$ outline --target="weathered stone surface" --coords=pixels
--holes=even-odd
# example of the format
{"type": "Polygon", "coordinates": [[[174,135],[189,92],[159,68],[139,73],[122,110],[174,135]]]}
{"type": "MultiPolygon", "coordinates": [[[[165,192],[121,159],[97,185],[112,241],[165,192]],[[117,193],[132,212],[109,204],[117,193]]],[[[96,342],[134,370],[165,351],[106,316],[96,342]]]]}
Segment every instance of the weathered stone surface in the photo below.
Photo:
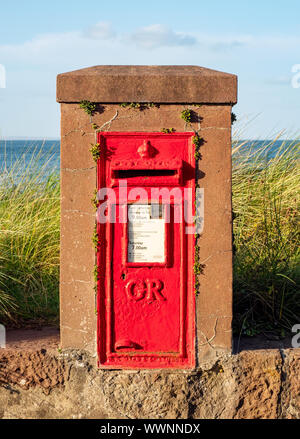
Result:
{"type": "MultiPolygon", "coordinates": [[[[201,149],[201,158],[199,162],[198,183],[205,193],[204,208],[205,221],[203,234],[199,240],[200,250],[200,262],[203,266],[203,272],[200,278],[200,294],[196,296],[197,342],[197,362],[209,357],[214,358],[216,350],[231,352],[232,285],[231,210],[231,105],[205,105],[163,104],[159,106],[144,109],[124,108],[117,104],[101,104],[92,118],[93,122],[103,131],[126,132],[136,131],[149,132],[160,132],[162,128],[173,128],[178,132],[198,130],[205,142],[201,149]],[[181,117],[181,112],[189,107],[193,112],[193,121],[190,127],[181,117]]],[[[90,152],[91,144],[96,142],[96,131],[91,127],[91,118],[80,108],[78,103],[62,103],[61,108],[61,165],[62,169],[61,234],[61,340],[63,348],[76,348],[88,350],[93,355],[96,350],[96,321],[93,276],[95,260],[94,249],[91,240],[95,223],[95,211],[90,201],[94,194],[96,183],[96,167],[90,152]]]]}
{"type": "Polygon", "coordinates": [[[282,389],[280,399],[280,410],[279,414],[281,418],[296,419],[300,419],[300,378],[300,349],[291,349],[286,351],[282,350],[281,352],[283,360],[282,375],[282,389]]]}
{"type": "Polygon", "coordinates": [[[61,74],[57,76],[57,102],[79,102],[83,100],[106,103],[139,102],[178,103],[225,103],[234,104],[237,100],[237,76],[197,66],[117,66],[101,65],[61,74]]]}
{"type": "Polygon", "coordinates": [[[47,354],[46,350],[43,349],[39,351],[26,352],[9,350],[3,353],[1,351],[0,362],[0,385],[9,388],[14,385],[16,385],[22,389],[28,389],[34,387],[40,388],[46,394],[50,393],[50,389],[61,386],[65,381],[68,376],[68,370],[64,362],[59,361],[55,356],[47,354]]]}
{"type": "Polygon", "coordinates": [[[238,395],[239,399],[235,418],[268,419],[273,419],[278,417],[278,401],[281,390],[281,385],[282,375],[281,377],[282,361],[280,351],[255,351],[243,352],[237,356],[237,362],[234,367],[233,372],[236,377],[236,384],[238,389],[238,395]]]}
{"type": "Polygon", "coordinates": [[[65,350],[61,353],[34,351],[0,350],[0,418],[126,418],[185,419],[189,418],[206,419],[246,418],[251,419],[300,418],[299,358],[300,350],[277,350],[245,351],[235,355],[220,355],[214,360],[210,360],[192,373],[161,370],[141,371],[99,370],[96,365],[96,359],[83,351],[65,350]]]}

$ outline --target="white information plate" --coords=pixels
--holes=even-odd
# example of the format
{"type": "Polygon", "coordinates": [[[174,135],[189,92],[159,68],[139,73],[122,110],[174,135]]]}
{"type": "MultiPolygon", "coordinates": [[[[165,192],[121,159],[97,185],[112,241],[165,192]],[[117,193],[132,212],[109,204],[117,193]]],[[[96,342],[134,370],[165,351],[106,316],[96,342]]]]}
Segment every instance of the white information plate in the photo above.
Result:
{"type": "Polygon", "coordinates": [[[165,224],[162,205],[133,204],[128,206],[128,262],[141,263],[161,263],[165,262],[165,224]]]}

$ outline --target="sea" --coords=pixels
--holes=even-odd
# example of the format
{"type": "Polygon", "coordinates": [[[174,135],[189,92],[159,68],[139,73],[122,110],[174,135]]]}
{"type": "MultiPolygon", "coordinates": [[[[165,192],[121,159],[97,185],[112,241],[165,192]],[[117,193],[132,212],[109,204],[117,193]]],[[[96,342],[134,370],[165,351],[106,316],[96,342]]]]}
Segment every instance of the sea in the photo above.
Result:
{"type": "Polygon", "coordinates": [[[46,176],[55,172],[59,173],[60,167],[60,140],[54,140],[0,140],[0,176],[10,171],[14,168],[17,172],[22,173],[22,170],[35,169],[39,168],[42,169],[42,174],[46,176]]]}
{"type": "MultiPolygon", "coordinates": [[[[0,139],[0,176],[3,172],[7,172],[15,166],[19,168],[26,168],[32,164],[44,167],[45,174],[55,171],[59,172],[60,166],[60,140],[8,140],[0,139]]],[[[293,144],[300,144],[300,140],[279,140],[275,141],[269,140],[240,140],[233,142],[233,149],[236,150],[235,156],[241,159],[251,151],[250,155],[253,159],[256,151],[261,151],[263,147],[266,147],[263,154],[266,161],[270,160],[279,153],[282,154],[293,144]]]]}

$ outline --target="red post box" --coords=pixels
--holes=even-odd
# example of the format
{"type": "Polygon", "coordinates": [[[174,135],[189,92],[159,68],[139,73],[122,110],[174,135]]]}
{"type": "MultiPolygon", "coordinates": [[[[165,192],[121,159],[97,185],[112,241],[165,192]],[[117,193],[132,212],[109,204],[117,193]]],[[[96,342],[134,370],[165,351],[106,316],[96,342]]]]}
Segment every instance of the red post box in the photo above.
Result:
{"type": "Polygon", "coordinates": [[[99,359],[99,367],[108,369],[195,368],[204,361],[232,351],[232,220],[231,189],[231,136],[232,106],[237,102],[237,76],[197,66],[108,66],[101,65],[60,74],[57,79],[57,99],[61,104],[61,211],[60,282],[60,327],[62,348],[82,349],[99,359]],[[95,261],[95,230],[94,190],[98,191],[97,252],[95,261]],[[197,222],[195,231],[193,220],[194,201],[197,206],[197,222]],[[95,263],[98,278],[95,286],[95,263]]]}
{"type": "Polygon", "coordinates": [[[98,349],[100,366],[106,368],[192,368],[195,364],[194,328],[195,300],[193,272],[194,234],[189,232],[191,228],[190,220],[187,216],[187,210],[194,206],[195,179],[195,163],[192,139],[194,132],[166,134],[158,133],[106,132],[97,134],[101,153],[97,164],[99,209],[97,225],[99,241],[97,257],[98,273],[98,349]]]}

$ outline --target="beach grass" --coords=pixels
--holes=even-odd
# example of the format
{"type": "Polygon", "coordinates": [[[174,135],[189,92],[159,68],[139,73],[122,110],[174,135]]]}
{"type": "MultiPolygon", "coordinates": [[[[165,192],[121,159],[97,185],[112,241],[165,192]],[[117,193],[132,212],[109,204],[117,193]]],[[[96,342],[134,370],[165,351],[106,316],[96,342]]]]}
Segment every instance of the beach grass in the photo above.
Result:
{"type": "Polygon", "coordinates": [[[15,159],[12,166],[5,163],[1,168],[0,178],[0,318],[2,322],[11,325],[23,325],[30,321],[39,324],[58,323],[59,246],[60,198],[59,175],[58,171],[52,168],[53,158],[53,153],[36,148],[35,151],[25,151],[23,155],[15,159]]]}
{"type": "MultiPolygon", "coordinates": [[[[250,336],[270,331],[285,335],[295,323],[300,323],[299,276],[299,178],[299,141],[282,143],[274,156],[276,138],[258,147],[248,142],[234,143],[232,152],[233,160],[233,197],[234,275],[234,320],[233,325],[235,333],[250,336]],[[272,153],[273,157],[265,160],[272,153]]],[[[59,224],[60,218],[59,195],[59,175],[55,168],[49,170],[50,156],[39,149],[26,161],[26,152],[7,170],[0,171],[0,321],[8,325],[43,324],[58,324],[59,306],[59,224]]]]}
{"type": "Polygon", "coordinates": [[[233,206],[234,264],[234,330],[236,334],[254,335],[271,331],[283,336],[291,331],[293,325],[300,322],[300,307],[299,282],[300,278],[299,225],[299,189],[300,185],[299,162],[299,151],[300,141],[282,141],[279,147],[275,148],[278,143],[276,138],[261,144],[258,149],[256,143],[240,142],[233,145],[233,206]]]}

